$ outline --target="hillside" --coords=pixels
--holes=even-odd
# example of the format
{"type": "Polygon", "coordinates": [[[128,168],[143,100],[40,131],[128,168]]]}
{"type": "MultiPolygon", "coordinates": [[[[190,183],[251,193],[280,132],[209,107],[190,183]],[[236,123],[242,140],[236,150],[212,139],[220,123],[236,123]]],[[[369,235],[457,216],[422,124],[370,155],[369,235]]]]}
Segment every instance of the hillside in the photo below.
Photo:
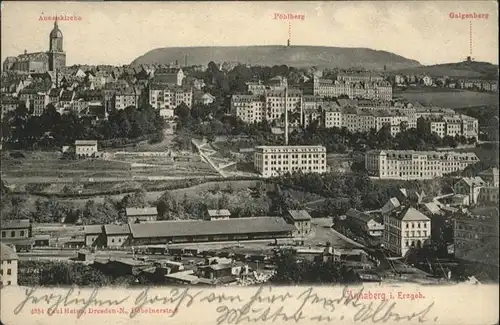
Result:
{"type": "Polygon", "coordinates": [[[463,61],[464,62],[441,64],[437,65],[414,67],[407,68],[391,71],[391,74],[399,73],[402,74],[426,74],[437,77],[442,76],[469,78],[494,79],[498,79],[498,66],[487,62],[463,61]]]}
{"type": "Polygon", "coordinates": [[[238,62],[246,64],[265,66],[284,65],[299,67],[316,66],[320,68],[343,68],[362,67],[367,69],[382,70],[386,64],[387,69],[399,69],[420,66],[419,62],[402,57],[393,53],[363,48],[347,48],[312,46],[242,46],[240,47],[183,47],[161,48],[152,50],[133,61],[131,65],[150,64],[168,64],[177,60],[183,64],[186,54],[188,58],[188,65],[207,65],[210,61],[219,62],[238,62]]]}

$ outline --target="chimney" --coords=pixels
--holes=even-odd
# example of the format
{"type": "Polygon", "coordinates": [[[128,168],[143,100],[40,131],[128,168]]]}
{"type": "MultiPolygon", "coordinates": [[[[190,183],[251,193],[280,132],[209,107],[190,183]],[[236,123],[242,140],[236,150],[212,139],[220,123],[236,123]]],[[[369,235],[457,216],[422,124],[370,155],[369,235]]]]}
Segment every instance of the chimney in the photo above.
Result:
{"type": "Polygon", "coordinates": [[[285,98],[284,102],[285,106],[285,144],[287,147],[288,143],[288,109],[287,104],[288,88],[289,87],[285,86],[285,98]]]}
{"type": "Polygon", "coordinates": [[[186,53],[185,58],[185,67],[189,66],[187,65],[188,61],[188,57],[186,53]]]}

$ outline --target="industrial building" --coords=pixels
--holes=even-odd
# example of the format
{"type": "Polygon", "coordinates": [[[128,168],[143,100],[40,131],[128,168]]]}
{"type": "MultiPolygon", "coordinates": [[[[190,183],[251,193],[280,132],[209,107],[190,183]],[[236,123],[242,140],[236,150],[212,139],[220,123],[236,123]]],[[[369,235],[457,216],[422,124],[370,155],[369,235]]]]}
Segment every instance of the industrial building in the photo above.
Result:
{"type": "Polygon", "coordinates": [[[115,248],[127,246],[136,246],[175,243],[193,243],[217,241],[231,241],[280,238],[290,238],[297,227],[288,223],[281,217],[253,217],[249,218],[226,219],[206,221],[202,220],[176,221],[160,221],[140,223],[131,223],[124,225],[85,226],[85,241],[87,246],[115,248]]]}

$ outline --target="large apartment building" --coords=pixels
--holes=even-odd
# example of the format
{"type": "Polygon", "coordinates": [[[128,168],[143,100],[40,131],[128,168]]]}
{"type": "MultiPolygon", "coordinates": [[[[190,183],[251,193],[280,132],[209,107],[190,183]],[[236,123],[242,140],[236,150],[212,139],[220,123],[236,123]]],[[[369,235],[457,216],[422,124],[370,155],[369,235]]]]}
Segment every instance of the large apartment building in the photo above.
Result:
{"type": "Polygon", "coordinates": [[[475,153],[469,152],[450,152],[399,150],[374,150],[365,153],[365,167],[369,175],[385,179],[399,179],[403,180],[424,179],[431,179],[436,177],[440,177],[446,174],[462,170],[472,164],[479,162],[479,160],[475,153]]]}
{"type": "Polygon", "coordinates": [[[415,248],[420,248],[429,242],[431,235],[431,221],[427,216],[415,209],[410,207],[400,207],[385,215],[384,218],[384,228],[383,239],[384,247],[390,251],[400,256],[405,256],[410,249],[415,248]]]}
{"type": "MultiPolygon", "coordinates": [[[[267,90],[261,95],[236,94],[231,97],[231,113],[235,116],[241,118],[244,122],[249,123],[259,122],[265,119],[270,121],[276,120],[280,122],[285,112],[285,90],[267,90]]],[[[286,106],[289,113],[298,112],[299,116],[301,113],[302,91],[295,89],[290,89],[287,91],[286,102],[286,106]]],[[[292,121],[292,113],[289,117],[290,124],[300,124],[300,119],[294,123],[292,121]]]]}
{"type": "Polygon", "coordinates": [[[254,168],[264,177],[270,177],[282,175],[288,173],[301,171],[305,173],[323,173],[327,171],[326,158],[326,148],[323,146],[259,146],[255,148],[254,161],[254,168]]]}
{"type": "Polygon", "coordinates": [[[313,95],[317,95],[323,97],[332,97],[347,96],[350,98],[374,99],[385,100],[392,100],[392,86],[389,82],[381,80],[377,81],[355,81],[339,80],[321,79],[315,76],[312,82],[312,87],[313,95]]]}
{"type": "Polygon", "coordinates": [[[380,81],[384,80],[383,76],[366,73],[339,73],[337,76],[337,80],[341,81],[360,82],[380,81]]]}
{"type": "Polygon", "coordinates": [[[184,103],[190,108],[192,107],[193,95],[192,89],[178,86],[173,86],[169,84],[156,82],[152,82],[149,88],[149,104],[154,108],[160,110],[160,115],[165,118],[169,118],[173,117],[174,109],[182,103],[184,103]]]}
{"type": "Polygon", "coordinates": [[[441,138],[448,136],[454,137],[457,136],[463,136],[467,138],[473,137],[477,138],[479,134],[479,129],[478,120],[470,116],[455,114],[444,114],[438,113],[430,115],[423,115],[417,113],[418,121],[428,132],[437,134],[441,138]]]}

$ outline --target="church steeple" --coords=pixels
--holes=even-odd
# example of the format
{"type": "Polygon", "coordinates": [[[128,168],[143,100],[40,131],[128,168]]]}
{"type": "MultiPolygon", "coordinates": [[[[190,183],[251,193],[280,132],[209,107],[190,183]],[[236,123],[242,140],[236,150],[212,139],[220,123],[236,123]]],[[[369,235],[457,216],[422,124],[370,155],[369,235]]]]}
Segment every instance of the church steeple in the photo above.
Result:
{"type": "Polygon", "coordinates": [[[49,36],[49,44],[48,59],[49,71],[54,71],[66,65],[66,55],[63,49],[63,35],[58,25],[57,14],[54,22],[54,26],[49,36]]]}
{"type": "Polygon", "coordinates": [[[63,52],[63,36],[58,26],[57,15],[56,18],[54,22],[54,27],[50,34],[49,40],[49,51],[52,52],[63,52]]]}

